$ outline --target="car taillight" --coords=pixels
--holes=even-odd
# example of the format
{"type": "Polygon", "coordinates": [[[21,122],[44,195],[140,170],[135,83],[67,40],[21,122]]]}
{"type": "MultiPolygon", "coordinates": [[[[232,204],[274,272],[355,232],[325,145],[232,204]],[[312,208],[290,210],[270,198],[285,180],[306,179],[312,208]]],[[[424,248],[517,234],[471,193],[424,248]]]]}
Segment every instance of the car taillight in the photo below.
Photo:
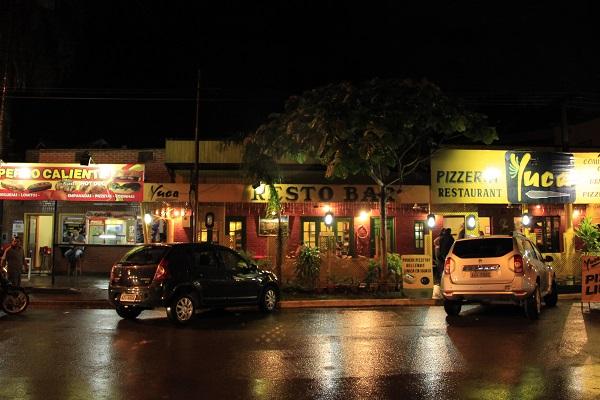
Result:
{"type": "Polygon", "coordinates": [[[523,259],[521,255],[515,255],[513,258],[513,270],[515,274],[523,274],[524,272],[523,263],[523,259]]]}
{"type": "Polygon", "coordinates": [[[167,269],[168,263],[164,258],[159,264],[157,268],[153,278],[153,282],[157,282],[159,283],[164,281],[168,276],[168,271],[167,269]]]}
{"type": "Polygon", "coordinates": [[[449,275],[451,271],[451,267],[453,263],[453,260],[450,258],[452,257],[447,257],[445,261],[444,268],[444,273],[449,275]]]}
{"type": "Polygon", "coordinates": [[[112,282],[115,278],[115,273],[116,265],[113,265],[111,269],[110,276],[110,282],[112,282]]]}

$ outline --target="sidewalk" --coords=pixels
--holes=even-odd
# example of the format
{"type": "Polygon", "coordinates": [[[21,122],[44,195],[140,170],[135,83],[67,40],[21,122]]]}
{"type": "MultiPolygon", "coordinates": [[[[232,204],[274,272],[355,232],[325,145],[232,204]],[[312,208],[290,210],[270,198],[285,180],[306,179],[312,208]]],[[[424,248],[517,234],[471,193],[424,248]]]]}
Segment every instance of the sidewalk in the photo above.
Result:
{"type": "MultiPolygon", "coordinates": [[[[103,275],[84,275],[76,278],[63,275],[56,275],[53,286],[51,275],[32,275],[29,281],[24,274],[22,281],[22,285],[29,294],[32,307],[46,307],[51,308],[62,307],[106,309],[112,308],[107,299],[108,276],[103,275]]],[[[345,307],[409,306],[427,306],[442,305],[444,301],[423,297],[418,298],[382,298],[346,299],[342,298],[328,299],[307,299],[283,300],[279,303],[281,308],[345,307]]],[[[577,300],[581,297],[579,292],[566,293],[559,289],[559,298],[563,300],[577,300]]]]}

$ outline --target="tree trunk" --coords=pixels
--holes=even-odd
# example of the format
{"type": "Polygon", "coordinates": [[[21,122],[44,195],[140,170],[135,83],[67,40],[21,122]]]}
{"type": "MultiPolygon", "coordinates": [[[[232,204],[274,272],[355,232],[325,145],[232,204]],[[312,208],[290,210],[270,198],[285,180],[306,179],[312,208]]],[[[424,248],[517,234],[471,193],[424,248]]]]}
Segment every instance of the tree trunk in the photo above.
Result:
{"type": "Polygon", "coordinates": [[[387,187],[384,183],[384,185],[380,185],[381,192],[380,193],[380,217],[381,221],[380,226],[380,253],[381,271],[382,275],[381,277],[382,283],[387,282],[388,273],[387,260],[387,242],[386,238],[387,234],[386,196],[387,192],[387,187]]]}
{"type": "Polygon", "coordinates": [[[279,210],[277,214],[278,222],[277,240],[276,259],[276,269],[275,273],[281,285],[282,279],[282,274],[283,252],[283,232],[281,224],[281,213],[279,210]]]}

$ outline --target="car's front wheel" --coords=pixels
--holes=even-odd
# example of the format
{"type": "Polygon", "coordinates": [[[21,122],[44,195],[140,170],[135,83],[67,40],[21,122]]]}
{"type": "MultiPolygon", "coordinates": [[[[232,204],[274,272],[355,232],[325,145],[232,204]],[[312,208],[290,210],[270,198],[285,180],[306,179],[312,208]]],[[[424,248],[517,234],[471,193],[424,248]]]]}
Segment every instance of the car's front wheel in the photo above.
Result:
{"type": "Polygon", "coordinates": [[[263,291],[259,301],[259,305],[261,310],[265,312],[272,312],[275,308],[277,304],[278,300],[278,296],[277,292],[273,286],[267,286],[263,291]]]}
{"type": "Polygon", "coordinates": [[[552,307],[556,306],[558,300],[558,296],[557,285],[555,280],[553,280],[551,287],[551,292],[544,297],[544,302],[548,307],[552,307]]]}
{"type": "Polygon", "coordinates": [[[135,319],[141,314],[142,310],[142,309],[135,307],[131,307],[117,306],[116,309],[117,314],[122,318],[127,319],[135,319]]]}
{"type": "Polygon", "coordinates": [[[448,316],[455,316],[459,315],[460,312],[462,307],[462,303],[460,301],[446,300],[444,302],[444,309],[446,312],[448,316]]]}
{"type": "Polygon", "coordinates": [[[534,291],[525,301],[525,305],[524,305],[526,317],[532,320],[538,319],[541,312],[541,295],[540,290],[537,284],[534,291]]]}
{"type": "Polygon", "coordinates": [[[176,295],[167,309],[167,315],[170,320],[178,324],[183,325],[189,323],[192,319],[195,314],[196,308],[192,295],[188,293],[182,293],[177,295],[176,295]]]}

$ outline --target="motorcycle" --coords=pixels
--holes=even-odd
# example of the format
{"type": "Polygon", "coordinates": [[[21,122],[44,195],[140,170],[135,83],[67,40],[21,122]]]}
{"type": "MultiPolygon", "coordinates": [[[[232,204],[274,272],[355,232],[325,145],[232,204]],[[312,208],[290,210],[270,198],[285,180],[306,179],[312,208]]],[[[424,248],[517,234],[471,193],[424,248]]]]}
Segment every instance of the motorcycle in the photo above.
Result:
{"type": "Polygon", "coordinates": [[[19,314],[26,310],[29,304],[29,297],[23,288],[13,285],[10,281],[5,278],[0,276],[0,307],[6,314],[13,315],[19,314]]]}

